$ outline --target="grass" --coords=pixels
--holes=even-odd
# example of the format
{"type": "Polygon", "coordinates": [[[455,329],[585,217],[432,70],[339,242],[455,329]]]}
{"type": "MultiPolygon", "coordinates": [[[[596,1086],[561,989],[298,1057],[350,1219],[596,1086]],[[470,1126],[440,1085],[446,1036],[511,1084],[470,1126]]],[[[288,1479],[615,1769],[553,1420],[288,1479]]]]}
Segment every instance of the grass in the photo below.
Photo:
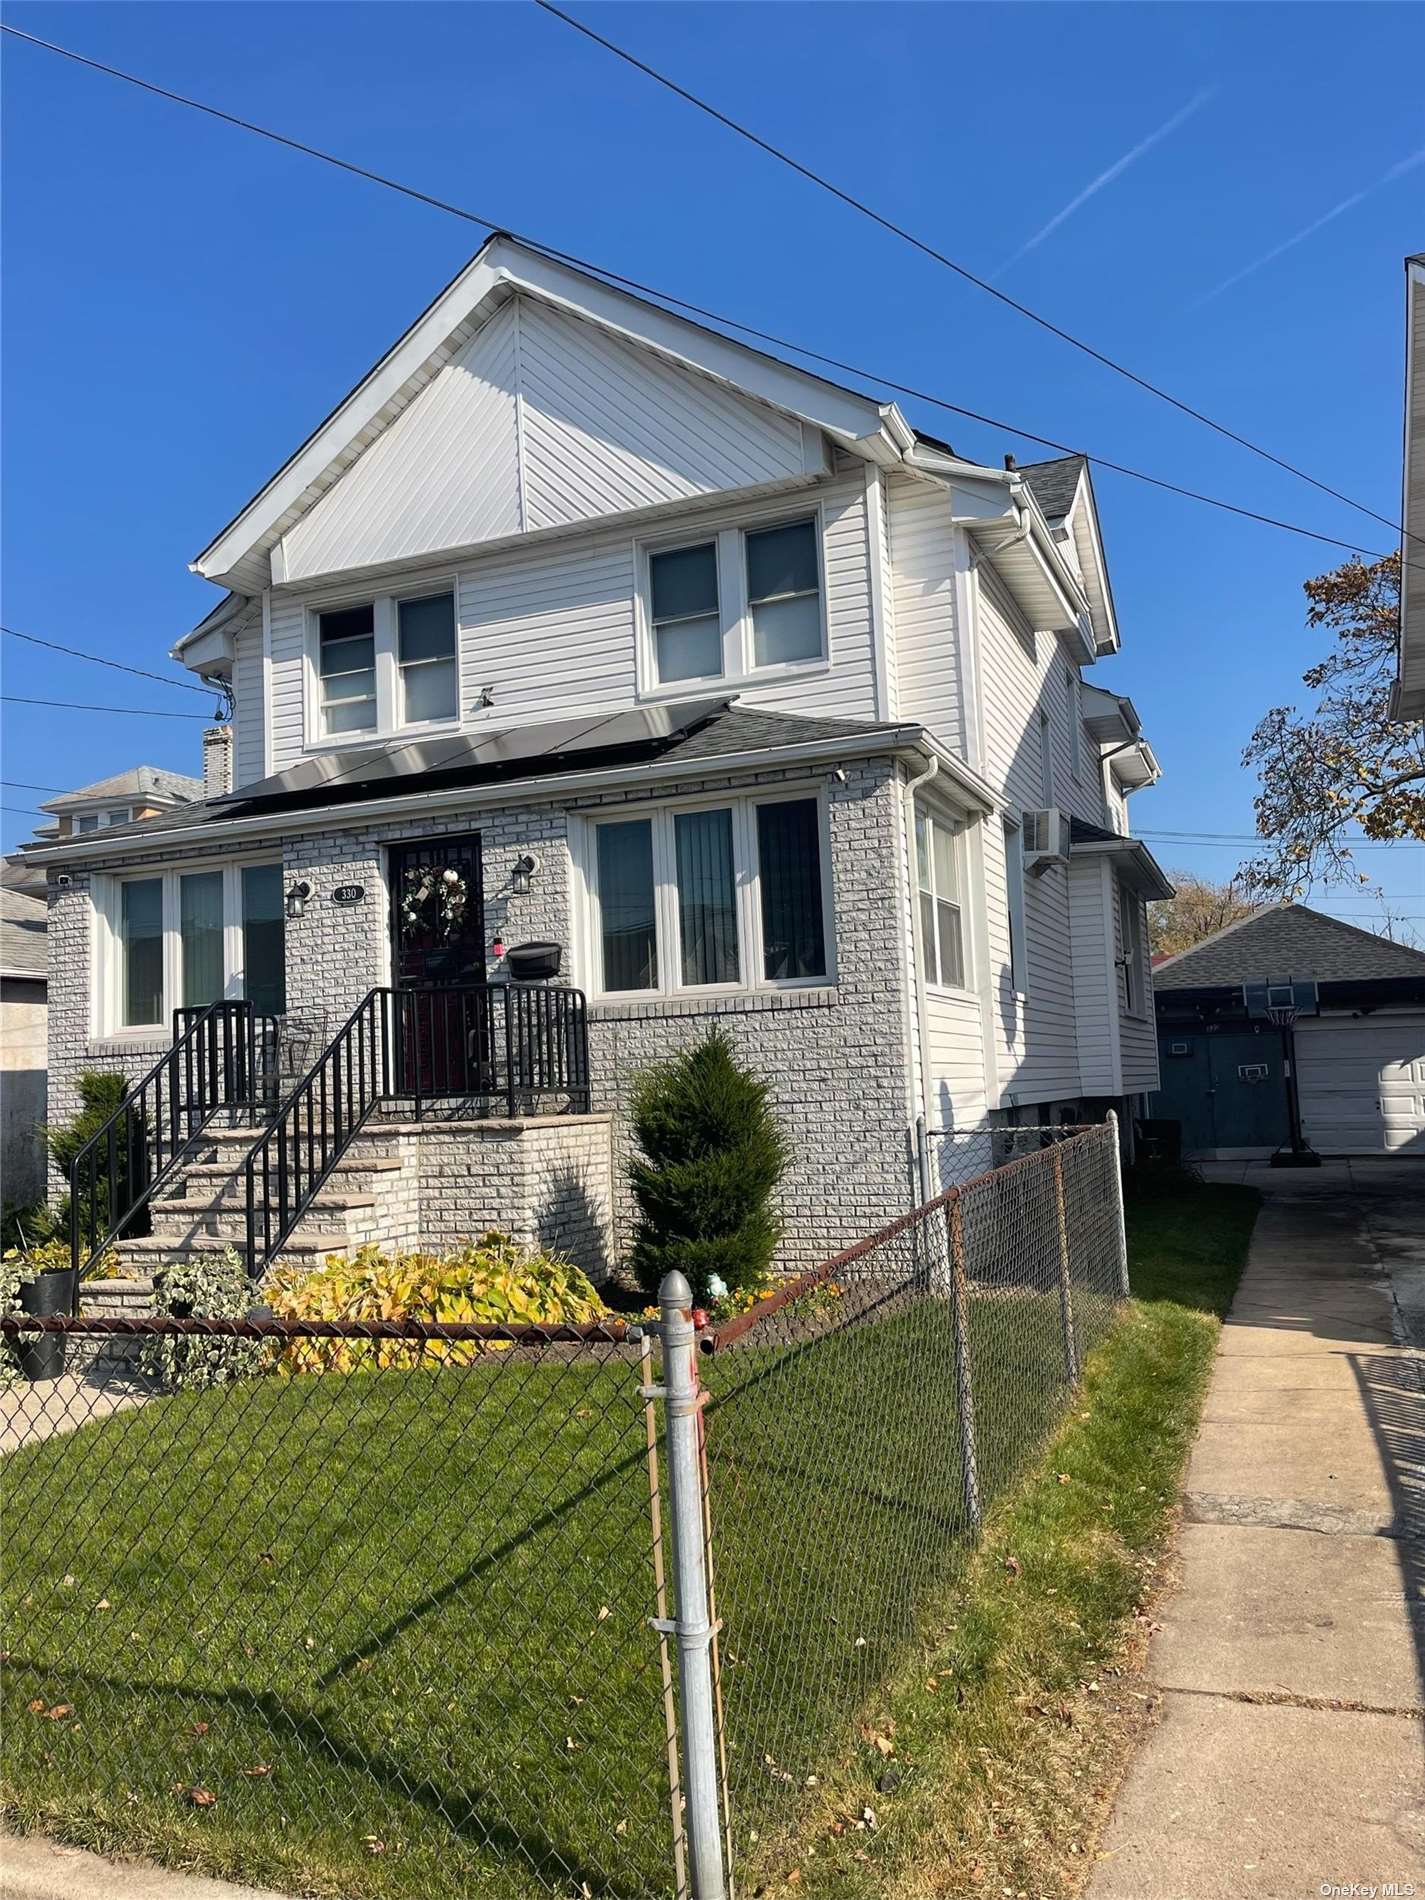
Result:
{"type": "MultiPolygon", "coordinates": [[[[550,1891],[649,1900],[668,1891],[666,1774],[649,1542],[645,1430],[636,1363],[525,1363],[503,1354],[467,1369],[262,1380],[163,1399],[4,1459],[4,1795],[11,1824],[253,1883],[323,1894],[521,1900],[550,1891]]],[[[1139,1602],[1169,1514],[1220,1310],[1250,1223],[1251,1196],[1213,1189],[1135,1209],[1132,1247],[1141,1305],[1088,1360],[1083,1403],[1039,1463],[1064,1395],[1057,1297],[1018,1290],[975,1299],[971,1313],[982,1489],[998,1499],[980,1555],[966,1543],[952,1338],[940,1302],[902,1300],[877,1317],[704,1362],[731,1773],[742,1882],[858,1896],[922,1892],[926,1862],[976,1829],[992,1774],[1043,1746],[1019,1699],[1070,1694],[1139,1602]],[[897,1724],[891,1758],[855,1742],[859,1719],[897,1724]],[[872,1802],[879,1813],[874,1835],[844,1824],[872,1802]],[[889,1766],[901,1780],[893,1797],[874,1789],[889,1766]]],[[[1081,1301],[1087,1345],[1108,1317],[1081,1301]]]]}

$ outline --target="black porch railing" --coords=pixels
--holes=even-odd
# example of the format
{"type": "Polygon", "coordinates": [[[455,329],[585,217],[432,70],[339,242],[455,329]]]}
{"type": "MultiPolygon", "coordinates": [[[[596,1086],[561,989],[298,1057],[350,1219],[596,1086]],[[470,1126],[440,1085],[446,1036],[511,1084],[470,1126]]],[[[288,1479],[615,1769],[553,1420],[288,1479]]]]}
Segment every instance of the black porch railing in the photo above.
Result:
{"type": "Polygon", "coordinates": [[[416,1120],[432,1102],[470,1102],[481,1114],[502,1113],[512,1118],[552,1097],[587,1112],[590,1096],[586,1002],[582,992],[564,987],[507,984],[371,990],[277,1109],[271,1124],[244,1158],[248,1272],[259,1279],[373,1112],[382,1104],[410,1102],[416,1120]]]}
{"type": "Polygon", "coordinates": [[[121,1104],[74,1156],[69,1168],[69,1240],[76,1295],[78,1282],[113,1241],[133,1228],[141,1212],[195,1139],[222,1108],[257,1106],[265,1088],[276,1037],[275,1019],[256,1015],[249,1001],[221,1000],[203,1008],[181,1008],[174,1012],[173,1045],[142,1078],[130,1085],[121,1104]]]}

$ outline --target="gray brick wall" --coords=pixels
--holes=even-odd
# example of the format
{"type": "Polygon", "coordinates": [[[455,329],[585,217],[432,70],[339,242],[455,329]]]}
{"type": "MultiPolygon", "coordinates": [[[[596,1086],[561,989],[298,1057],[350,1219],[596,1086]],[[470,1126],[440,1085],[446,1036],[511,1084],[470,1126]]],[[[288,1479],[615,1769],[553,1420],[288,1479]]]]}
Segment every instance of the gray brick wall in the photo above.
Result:
{"type": "MultiPolygon", "coordinates": [[[[795,1156],[782,1193],[785,1266],[805,1267],[911,1206],[913,1183],[906,1053],[905,908],[897,766],[885,759],[847,765],[845,782],[828,784],[837,963],[835,982],[813,989],[723,998],[593,1006],[590,1023],[594,1108],[615,1110],[616,1246],[626,1242],[630,1209],[621,1171],[629,1143],[625,1112],[632,1076],[722,1024],[749,1065],[769,1080],[795,1156]]],[[[288,1010],[330,1035],[370,986],[389,980],[389,929],[383,846],[397,840],[479,830],[483,840],[488,938],[498,930],[508,943],[541,936],[571,945],[570,886],[566,807],[548,803],[443,814],[439,819],[303,832],[298,813],[281,845],[286,886],[304,878],[314,887],[304,915],[288,922],[288,1010]],[[515,859],[528,850],[543,860],[527,894],[511,888],[515,859]],[[330,894],[341,883],[364,887],[359,904],[338,907],[330,894]]],[[[135,1075],[152,1063],[162,1044],[106,1045],[89,1036],[89,879],[76,870],[72,888],[51,894],[51,1084],[54,1115],[69,1113],[81,1067],[117,1067],[135,1075]]],[[[796,775],[772,770],[706,780],[679,788],[679,796],[780,785],[796,775]]],[[[575,801],[570,809],[584,812],[647,803],[651,794],[634,791],[575,801]]]]}

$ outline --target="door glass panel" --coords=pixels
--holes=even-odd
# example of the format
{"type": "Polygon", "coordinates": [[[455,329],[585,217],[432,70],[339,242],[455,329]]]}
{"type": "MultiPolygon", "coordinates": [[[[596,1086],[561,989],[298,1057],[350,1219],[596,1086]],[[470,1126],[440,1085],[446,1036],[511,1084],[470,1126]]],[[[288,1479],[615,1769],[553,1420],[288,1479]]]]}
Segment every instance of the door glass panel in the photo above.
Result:
{"type": "Polygon", "coordinates": [[[682,979],[685,985],[732,983],[740,977],[731,810],[723,809],[678,814],[675,819],[676,863],[682,979]]]}
{"type": "Polygon", "coordinates": [[[597,828],[597,883],[601,933],[603,988],[608,992],[653,990],[659,985],[651,823],[645,820],[602,825],[597,828]]]}
{"type": "Polygon", "coordinates": [[[163,1014],[162,884],[160,879],[129,880],[121,886],[120,932],[122,955],[123,1025],[141,1026],[161,1023],[163,1014]]]}
{"type": "Polygon", "coordinates": [[[223,943],[223,873],[211,872],[183,876],[180,880],[180,920],[182,1004],[201,1007],[220,999],[224,992],[223,943]]]}
{"type": "Polygon", "coordinates": [[[816,799],[768,803],[757,808],[758,855],[762,913],[764,970],[767,980],[784,981],[815,978],[827,974],[820,855],[820,826],[816,799]]]}
{"type": "Polygon", "coordinates": [[[244,993],[258,1014],[280,1015],[285,1012],[285,934],[281,867],[275,864],[242,868],[242,909],[244,993]]]}

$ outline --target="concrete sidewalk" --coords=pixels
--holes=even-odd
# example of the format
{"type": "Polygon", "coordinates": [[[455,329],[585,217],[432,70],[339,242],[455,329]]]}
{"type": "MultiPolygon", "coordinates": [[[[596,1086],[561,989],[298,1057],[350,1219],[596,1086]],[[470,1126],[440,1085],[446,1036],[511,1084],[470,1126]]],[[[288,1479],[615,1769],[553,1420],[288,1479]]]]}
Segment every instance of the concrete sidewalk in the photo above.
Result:
{"type": "Polygon", "coordinates": [[[1087,1890],[1089,1900],[1296,1900],[1333,1890],[1425,1893],[1425,1382],[1419,1353],[1401,1342],[1423,1315],[1418,1295],[1425,1272],[1425,1163],[1369,1162],[1296,1172],[1233,1164],[1204,1172],[1259,1185],[1266,1197],[1239,1293],[1226,1324],[1189,1473],[1176,1565],[1179,1587],[1163,1602],[1146,1672],[1163,1697],[1161,1715],[1124,1782],[1087,1890]]]}
{"type": "Polygon", "coordinates": [[[275,1900],[275,1896],[253,1889],[155,1868],[139,1862],[112,1860],[73,1848],[63,1847],[37,1836],[0,1836],[0,1900],[275,1900]]]}

